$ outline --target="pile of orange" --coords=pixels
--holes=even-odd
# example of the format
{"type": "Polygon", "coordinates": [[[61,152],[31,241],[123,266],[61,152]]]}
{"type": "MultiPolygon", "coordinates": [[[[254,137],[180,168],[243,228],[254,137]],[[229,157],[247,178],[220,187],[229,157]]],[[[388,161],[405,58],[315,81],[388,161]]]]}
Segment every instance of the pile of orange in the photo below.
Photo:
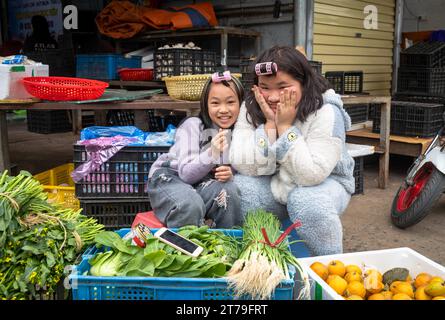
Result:
{"type": "Polygon", "coordinates": [[[445,300],[445,281],[440,277],[435,277],[427,273],[419,273],[413,280],[410,275],[402,281],[395,281],[384,284],[382,275],[377,269],[368,269],[362,270],[358,265],[346,265],[338,260],[333,260],[327,265],[320,262],[315,262],[309,267],[335,291],[347,300],[445,300]]]}

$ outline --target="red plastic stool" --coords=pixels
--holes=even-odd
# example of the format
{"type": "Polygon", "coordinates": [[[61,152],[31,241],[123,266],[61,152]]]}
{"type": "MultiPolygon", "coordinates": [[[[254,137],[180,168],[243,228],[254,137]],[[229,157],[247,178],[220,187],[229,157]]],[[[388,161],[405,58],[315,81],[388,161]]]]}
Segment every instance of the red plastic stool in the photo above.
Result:
{"type": "Polygon", "coordinates": [[[161,228],[166,226],[155,216],[155,215],[153,211],[149,211],[149,212],[138,213],[135,218],[132,224],[132,228],[136,226],[138,223],[142,223],[148,227],[151,228],[161,228]]]}

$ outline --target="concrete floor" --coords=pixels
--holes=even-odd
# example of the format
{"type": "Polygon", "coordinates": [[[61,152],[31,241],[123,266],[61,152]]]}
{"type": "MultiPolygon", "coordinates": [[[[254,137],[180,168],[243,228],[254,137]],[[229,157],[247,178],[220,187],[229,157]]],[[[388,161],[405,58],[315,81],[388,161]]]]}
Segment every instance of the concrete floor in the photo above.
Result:
{"type": "MultiPolygon", "coordinates": [[[[365,186],[363,195],[354,196],[342,218],[344,230],[344,252],[352,252],[401,247],[409,247],[440,264],[445,265],[445,195],[425,219],[413,227],[403,230],[397,228],[392,225],[390,219],[390,210],[393,198],[401,183],[413,158],[392,156],[390,164],[390,180],[389,187],[384,190],[377,188],[378,165],[377,157],[371,156],[366,158],[364,175],[365,186]]],[[[72,161],[73,153],[72,145],[78,138],[71,133],[49,134],[37,134],[28,132],[24,122],[9,123],[9,134],[11,162],[17,165],[18,170],[27,170],[35,174],[72,161]]]]}

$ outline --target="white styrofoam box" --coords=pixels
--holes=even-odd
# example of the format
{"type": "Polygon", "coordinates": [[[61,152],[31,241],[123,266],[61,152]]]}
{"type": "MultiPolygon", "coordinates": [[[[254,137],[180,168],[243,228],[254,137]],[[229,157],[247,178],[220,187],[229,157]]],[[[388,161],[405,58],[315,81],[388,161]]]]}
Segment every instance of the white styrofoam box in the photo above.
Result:
{"type": "Polygon", "coordinates": [[[346,143],[346,147],[348,151],[349,154],[353,157],[358,157],[370,155],[374,154],[375,150],[375,148],[374,146],[366,145],[362,145],[356,144],[346,143]]]}
{"type": "Polygon", "coordinates": [[[435,276],[445,278],[445,267],[429,259],[415,251],[406,247],[399,248],[351,253],[301,258],[298,259],[303,268],[308,272],[310,278],[311,288],[311,300],[345,300],[338,294],[322,279],[310,268],[311,264],[318,261],[326,265],[333,260],[339,260],[346,265],[354,264],[362,268],[362,270],[373,269],[378,270],[381,274],[395,267],[400,267],[408,269],[413,280],[420,272],[425,272],[435,276]]]}
{"type": "Polygon", "coordinates": [[[0,64],[0,99],[22,99],[33,98],[26,90],[21,80],[25,77],[38,76],[48,76],[49,72],[49,68],[48,65],[39,64],[37,65],[6,65],[0,64]]]}

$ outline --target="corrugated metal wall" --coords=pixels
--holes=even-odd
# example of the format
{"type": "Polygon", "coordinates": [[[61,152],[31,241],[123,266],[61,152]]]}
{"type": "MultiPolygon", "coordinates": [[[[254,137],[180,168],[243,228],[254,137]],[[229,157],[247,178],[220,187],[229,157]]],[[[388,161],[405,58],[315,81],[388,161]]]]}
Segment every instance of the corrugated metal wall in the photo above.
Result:
{"type": "Polygon", "coordinates": [[[392,75],[395,15],[395,0],[368,0],[364,1],[354,0],[315,0],[314,21],[313,60],[323,61],[323,72],[330,71],[364,70],[364,91],[368,92],[373,95],[390,95],[392,75]],[[362,26],[365,15],[363,11],[366,6],[371,4],[378,8],[378,30],[367,30],[362,26]],[[361,33],[361,37],[356,36],[361,33]]]}

